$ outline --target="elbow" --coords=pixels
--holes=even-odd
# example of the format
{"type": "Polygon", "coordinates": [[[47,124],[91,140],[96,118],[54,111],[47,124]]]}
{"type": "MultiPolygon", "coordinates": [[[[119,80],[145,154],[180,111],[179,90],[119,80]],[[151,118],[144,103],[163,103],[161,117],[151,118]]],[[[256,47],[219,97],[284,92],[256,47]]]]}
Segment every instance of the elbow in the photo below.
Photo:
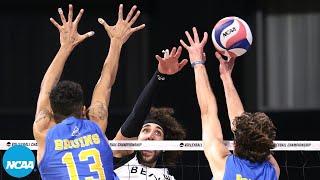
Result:
{"type": "Polygon", "coordinates": [[[202,136],[202,140],[204,149],[210,149],[213,145],[215,140],[220,140],[220,138],[215,135],[217,134],[213,134],[212,131],[214,129],[208,128],[206,129],[208,130],[203,130],[202,136]]]}
{"type": "Polygon", "coordinates": [[[202,134],[202,139],[204,147],[211,147],[214,141],[217,141],[224,142],[223,135],[222,133],[216,133],[211,131],[215,131],[214,130],[213,128],[210,128],[207,133],[210,133],[210,135],[206,135],[206,134],[204,131],[202,134]]]}
{"type": "Polygon", "coordinates": [[[214,147],[215,149],[213,140],[206,138],[208,139],[203,138],[203,147],[204,153],[206,157],[208,160],[212,159],[212,149],[214,149],[214,147]]]}
{"type": "Polygon", "coordinates": [[[206,152],[209,148],[210,150],[210,148],[212,144],[212,142],[209,142],[211,141],[205,138],[204,137],[202,141],[203,143],[204,152],[206,152]]]}

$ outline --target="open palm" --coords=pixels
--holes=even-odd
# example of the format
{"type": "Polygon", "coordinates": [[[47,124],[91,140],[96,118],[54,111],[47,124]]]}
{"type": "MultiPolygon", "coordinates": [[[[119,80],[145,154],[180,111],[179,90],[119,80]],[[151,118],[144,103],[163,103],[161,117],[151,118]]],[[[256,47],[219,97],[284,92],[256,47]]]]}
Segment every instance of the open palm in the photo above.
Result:
{"type": "Polygon", "coordinates": [[[74,47],[87,38],[95,34],[94,33],[93,31],[88,32],[84,34],[80,35],[77,30],[78,26],[78,24],[81,18],[84,11],[82,8],[73,22],[73,7],[70,3],[69,7],[68,17],[67,21],[66,19],[61,8],[58,9],[58,10],[62,24],[62,26],[58,23],[52,18],[50,18],[50,20],[57,29],[59,30],[60,34],[60,42],[61,46],[69,45],[72,47],[74,47]]]}
{"type": "Polygon", "coordinates": [[[100,18],[99,17],[98,22],[103,25],[110,39],[118,39],[123,45],[133,33],[142,29],[145,27],[145,24],[142,24],[136,27],[132,27],[132,26],[136,21],[140,14],[140,10],[136,11],[137,7],[138,6],[133,6],[125,19],[123,17],[123,6],[124,5],[120,4],[118,14],[118,20],[116,24],[112,26],[108,25],[104,19],[100,18]]]}
{"type": "Polygon", "coordinates": [[[187,63],[188,61],[185,59],[183,59],[179,64],[179,58],[181,54],[182,48],[180,45],[179,48],[173,47],[171,51],[169,54],[165,54],[164,57],[160,57],[159,55],[156,55],[156,59],[158,60],[158,71],[163,74],[171,75],[176,73],[180,71],[187,63]]]}

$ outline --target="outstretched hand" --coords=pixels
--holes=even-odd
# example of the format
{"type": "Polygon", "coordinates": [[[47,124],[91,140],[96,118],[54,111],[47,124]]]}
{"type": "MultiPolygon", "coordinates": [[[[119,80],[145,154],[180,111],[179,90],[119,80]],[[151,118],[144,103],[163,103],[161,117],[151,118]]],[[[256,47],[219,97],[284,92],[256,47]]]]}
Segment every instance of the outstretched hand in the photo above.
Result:
{"type": "Polygon", "coordinates": [[[135,12],[136,8],[137,10],[137,6],[134,5],[131,9],[126,18],[127,19],[123,19],[123,6],[124,5],[120,4],[118,14],[118,19],[117,23],[113,26],[108,25],[105,21],[101,18],[98,19],[98,22],[103,25],[109,36],[111,40],[114,39],[115,39],[119,40],[121,44],[124,44],[133,33],[142,29],[145,27],[145,24],[143,24],[133,28],[131,27],[135,22],[139,16],[140,15],[140,11],[139,10],[135,12]],[[134,17],[133,15],[134,13],[134,17]]]}
{"type": "Polygon", "coordinates": [[[187,59],[183,59],[179,64],[179,58],[181,54],[182,48],[180,45],[177,50],[176,47],[173,47],[171,51],[172,52],[166,53],[164,55],[164,57],[161,57],[158,55],[155,56],[159,63],[158,64],[158,71],[163,74],[171,75],[176,73],[180,71],[187,63],[188,62],[187,59]]]}
{"type": "Polygon", "coordinates": [[[180,40],[181,45],[185,48],[186,48],[189,54],[189,56],[191,63],[198,60],[206,60],[202,58],[204,53],[203,49],[207,41],[208,37],[207,31],[206,33],[205,31],[204,36],[200,43],[199,37],[197,31],[198,30],[194,27],[192,28],[193,32],[194,38],[193,40],[188,31],[185,31],[185,33],[188,39],[190,46],[189,46],[182,40],[180,40]]]}
{"type": "Polygon", "coordinates": [[[85,40],[85,39],[94,35],[93,31],[88,32],[84,34],[80,35],[77,30],[79,22],[83,14],[84,10],[82,8],[80,11],[75,20],[73,22],[73,7],[70,3],[69,8],[68,17],[67,21],[61,8],[57,9],[59,14],[62,22],[62,26],[58,23],[52,18],[50,18],[50,20],[55,27],[59,30],[60,34],[60,42],[61,46],[69,46],[73,48],[80,43],[85,40]]]}
{"type": "Polygon", "coordinates": [[[219,60],[220,64],[219,66],[220,76],[227,75],[231,76],[232,71],[234,66],[235,60],[235,58],[231,58],[228,60],[224,60],[220,53],[219,52],[215,52],[215,55],[218,60],[219,60]]]}

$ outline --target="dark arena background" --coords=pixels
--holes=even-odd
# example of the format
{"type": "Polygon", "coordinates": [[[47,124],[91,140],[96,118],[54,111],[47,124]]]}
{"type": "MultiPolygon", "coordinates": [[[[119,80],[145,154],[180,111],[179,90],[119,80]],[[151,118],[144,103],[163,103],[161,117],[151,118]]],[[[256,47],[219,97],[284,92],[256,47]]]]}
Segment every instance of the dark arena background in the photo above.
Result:
{"type": "MultiPolygon", "coordinates": [[[[253,33],[253,44],[248,52],[237,59],[233,74],[234,81],[247,111],[264,111],[271,117],[277,128],[277,140],[306,140],[319,141],[320,91],[320,3],[315,0],[294,1],[286,0],[272,0],[258,1],[241,0],[217,1],[209,0],[185,1],[163,0],[118,1],[106,0],[77,1],[1,1],[0,21],[1,25],[0,58],[0,78],[1,82],[0,95],[0,140],[33,140],[32,128],[37,99],[41,81],[46,70],[59,48],[59,33],[49,20],[50,16],[59,21],[57,10],[60,6],[66,13],[68,3],[74,4],[74,15],[82,8],[86,10],[78,28],[80,33],[95,31],[95,35],[79,45],[73,52],[64,69],[61,80],[72,80],[81,84],[85,92],[86,105],[89,105],[92,92],[100,74],[103,63],[109,49],[109,39],[103,27],[97,22],[97,18],[102,17],[110,24],[116,23],[118,4],[124,3],[124,14],[128,13],[131,6],[136,4],[142,12],[137,24],[146,23],[146,28],[130,37],[122,50],[117,77],[113,87],[109,109],[109,122],[106,134],[108,138],[112,139],[131,110],[139,94],[156,69],[157,65],[156,54],[161,55],[161,50],[180,45],[179,39],[186,40],[184,32],[196,26],[202,38],[204,30],[210,34],[205,49],[207,60],[206,65],[210,81],[217,98],[219,109],[219,115],[225,139],[232,140],[222,84],[219,77],[218,62],[214,56],[214,48],[211,38],[211,31],[216,22],[225,16],[239,16],[248,23],[253,33]]],[[[189,63],[183,70],[170,79],[163,91],[158,92],[153,102],[156,107],[172,107],[175,111],[175,116],[187,130],[187,140],[201,140],[201,124],[199,108],[196,97],[193,71],[189,63]]],[[[276,151],[275,156],[281,167],[280,179],[300,180],[318,179],[320,164],[319,151],[276,151]]],[[[171,169],[177,179],[200,180],[211,179],[212,175],[203,151],[190,152],[185,151],[179,161],[177,167],[171,169]]],[[[40,179],[37,168],[26,179],[40,179]]],[[[1,164],[1,179],[13,179],[6,174],[1,164]]],[[[182,58],[188,58],[187,50],[183,50],[182,58]]],[[[1,160],[4,151],[0,151],[1,160]]]]}

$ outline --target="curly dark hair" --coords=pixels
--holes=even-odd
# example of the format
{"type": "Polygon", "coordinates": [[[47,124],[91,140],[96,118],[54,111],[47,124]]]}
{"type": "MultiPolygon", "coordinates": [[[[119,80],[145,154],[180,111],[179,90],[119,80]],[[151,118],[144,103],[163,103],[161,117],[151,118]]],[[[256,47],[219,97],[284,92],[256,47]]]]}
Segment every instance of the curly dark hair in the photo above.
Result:
{"type": "MultiPolygon", "coordinates": [[[[174,111],[172,108],[153,108],[155,107],[151,108],[150,112],[147,117],[147,119],[154,119],[160,121],[160,123],[166,127],[161,127],[165,130],[164,139],[165,140],[184,140],[186,137],[186,131],[178,121],[173,117],[174,111]]],[[[180,151],[167,151],[162,154],[163,156],[163,166],[174,166],[178,157],[183,153],[180,151]]]]}
{"type": "Polygon", "coordinates": [[[72,115],[79,118],[81,114],[81,109],[83,105],[83,92],[81,87],[80,84],[70,81],[61,81],[53,88],[50,94],[50,102],[52,110],[54,115],[63,116],[68,116],[72,115]]]}
{"type": "Polygon", "coordinates": [[[276,136],[276,129],[270,118],[264,113],[259,112],[251,113],[245,112],[240,116],[235,118],[233,124],[235,128],[234,135],[234,139],[235,149],[234,151],[237,156],[241,158],[246,159],[252,162],[258,162],[260,163],[268,159],[268,157],[271,153],[270,149],[274,148],[276,146],[273,142],[276,136]]]}

